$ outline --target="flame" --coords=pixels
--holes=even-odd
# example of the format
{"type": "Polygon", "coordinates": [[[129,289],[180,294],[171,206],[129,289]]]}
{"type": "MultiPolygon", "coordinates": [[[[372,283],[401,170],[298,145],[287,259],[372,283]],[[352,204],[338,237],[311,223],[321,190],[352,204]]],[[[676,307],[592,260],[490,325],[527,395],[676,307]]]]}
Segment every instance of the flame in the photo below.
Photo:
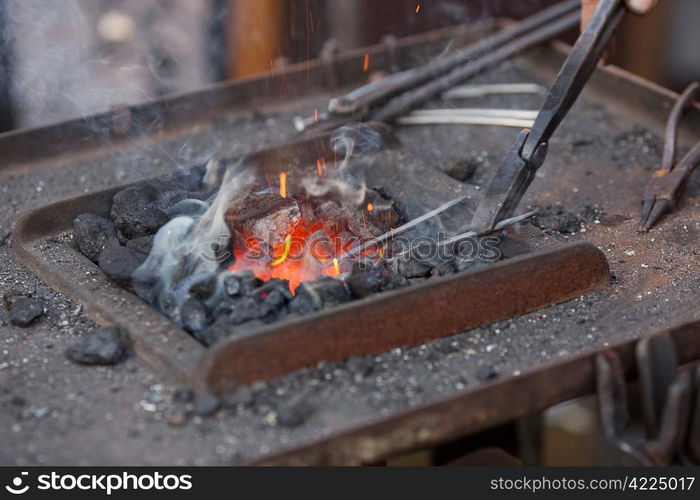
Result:
{"type": "Polygon", "coordinates": [[[333,267],[336,276],[340,274],[340,271],[339,262],[337,258],[333,258],[333,267]]]}
{"type": "Polygon", "coordinates": [[[368,203],[367,206],[367,208],[368,212],[372,212],[374,209],[374,207],[372,203],[368,203]]]}
{"type": "Polygon", "coordinates": [[[370,57],[369,53],[365,53],[364,55],[363,64],[363,72],[367,72],[369,68],[369,63],[370,57]]]}
{"type": "Polygon", "coordinates": [[[279,193],[281,197],[286,198],[287,196],[286,182],[287,178],[287,173],[285,172],[280,172],[279,177],[280,188],[279,189],[279,193]]]}

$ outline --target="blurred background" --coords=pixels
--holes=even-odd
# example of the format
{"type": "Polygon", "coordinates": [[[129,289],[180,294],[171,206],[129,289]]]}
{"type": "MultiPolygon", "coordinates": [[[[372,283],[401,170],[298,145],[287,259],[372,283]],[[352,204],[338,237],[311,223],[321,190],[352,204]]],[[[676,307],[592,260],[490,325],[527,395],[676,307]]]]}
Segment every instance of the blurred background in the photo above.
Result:
{"type": "MultiPolygon", "coordinates": [[[[104,111],[116,105],[131,104],[170,93],[188,91],[213,82],[255,74],[276,67],[317,57],[324,44],[342,51],[380,42],[387,36],[401,37],[429,30],[476,21],[493,16],[520,18],[555,1],[551,0],[525,0],[516,2],[501,0],[297,0],[0,0],[0,131],[52,123],[104,111]]],[[[611,62],[675,90],[700,77],[700,29],[700,0],[661,0],[653,12],[645,17],[628,16],[617,38],[611,62]]],[[[576,34],[571,32],[566,40],[572,42],[576,34]]]]}

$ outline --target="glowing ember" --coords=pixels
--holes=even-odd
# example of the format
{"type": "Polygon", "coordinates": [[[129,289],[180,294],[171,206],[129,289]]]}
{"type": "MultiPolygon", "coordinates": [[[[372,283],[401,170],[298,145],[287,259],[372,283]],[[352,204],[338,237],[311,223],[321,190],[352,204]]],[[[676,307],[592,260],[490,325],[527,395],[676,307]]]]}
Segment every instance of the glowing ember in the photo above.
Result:
{"type": "Polygon", "coordinates": [[[287,196],[286,182],[287,178],[287,173],[285,172],[280,172],[279,176],[279,180],[280,184],[279,193],[281,197],[286,198],[287,196]]]}
{"type": "Polygon", "coordinates": [[[421,9],[421,5],[419,4],[417,4],[415,10],[416,15],[420,10],[421,9]]]}
{"type": "Polygon", "coordinates": [[[363,67],[363,71],[366,72],[368,71],[369,67],[369,62],[370,56],[367,52],[365,55],[364,53],[363,67]]]}

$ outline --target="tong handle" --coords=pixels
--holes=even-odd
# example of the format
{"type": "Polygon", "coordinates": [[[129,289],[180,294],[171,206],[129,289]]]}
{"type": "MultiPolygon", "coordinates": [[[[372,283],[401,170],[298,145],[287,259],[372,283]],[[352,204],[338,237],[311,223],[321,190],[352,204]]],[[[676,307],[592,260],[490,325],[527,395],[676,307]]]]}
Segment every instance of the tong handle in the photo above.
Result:
{"type": "Polygon", "coordinates": [[[677,130],[681,119],[684,113],[692,104],[695,99],[700,97],[700,82],[694,82],[688,86],[676,101],[669,116],[666,126],[665,133],[665,140],[662,160],[661,169],[668,172],[674,168],[674,164],[677,138],[677,130]]]}
{"type": "Polygon", "coordinates": [[[539,167],[543,163],[546,147],[539,152],[541,146],[546,146],[551,136],[569,111],[596,67],[607,45],[627,10],[622,0],[601,0],[593,16],[585,29],[581,34],[555,79],[540,110],[521,152],[522,159],[539,167]]]}

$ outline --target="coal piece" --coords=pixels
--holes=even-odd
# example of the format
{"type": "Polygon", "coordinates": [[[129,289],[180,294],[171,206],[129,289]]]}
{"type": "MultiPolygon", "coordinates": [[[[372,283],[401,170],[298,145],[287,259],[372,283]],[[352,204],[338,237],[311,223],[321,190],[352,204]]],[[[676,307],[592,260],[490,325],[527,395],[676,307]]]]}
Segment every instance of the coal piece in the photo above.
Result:
{"type": "Polygon", "coordinates": [[[129,337],[118,329],[113,327],[101,328],[80,339],[66,350],[66,355],[68,359],[78,364],[93,365],[115,365],[127,359],[131,354],[131,343],[129,337]]]}
{"type": "Polygon", "coordinates": [[[9,309],[10,322],[15,325],[23,327],[27,326],[41,316],[44,312],[43,305],[38,299],[26,297],[21,297],[14,299],[9,309]]]}
{"type": "Polygon", "coordinates": [[[398,272],[404,277],[409,279],[425,277],[431,273],[432,266],[422,262],[413,257],[400,260],[398,264],[398,272]]]}
{"type": "Polygon", "coordinates": [[[97,261],[101,253],[110,239],[116,238],[117,231],[113,223],[109,220],[93,214],[80,214],[73,222],[73,234],[79,249],[88,258],[93,261],[97,261]]]}
{"type": "Polygon", "coordinates": [[[132,275],[137,268],[146,260],[147,256],[131,248],[120,246],[118,240],[114,239],[109,241],[99,258],[98,264],[105,274],[119,283],[126,284],[130,283],[132,275]]]}
{"type": "Polygon", "coordinates": [[[115,225],[121,234],[128,239],[133,239],[154,234],[171,219],[167,215],[154,204],[148,204],[131,208],[121,215],[115,221],[115,225]]]}
{"type": "Polygon", "coordinates": [[[189,289],[189,293],[198,299],[205,300],[211,298],[216,292],[218,277],[216,273],[203,273],[198,279],[193,282],[189,289]]]}
{"type": "Polygon", "coordinates": [[[226,221],[230,229],[245,238],[254,238],[274,248],[282,244],[286,235],[290,234],[302,217],[298,203],[292,198],[285,198],[276,194],[263,194],[251,193],[231,207],[225,214],[226,221]]]}
{"type": "Polygon", "coordinates": [[[353,264],[350,276],[345,280],[354,298],[360,298],[365,297],[377,292],[380,290],[381,282],[380,271],[378,267],[369,262],[357,262],[353,264]]]}
{"type": "Polygon", "coordinates": [[[126,246],[139,252],[148,255],[152,248],[154,240],[154,235],[149,235],[126,241],[126,246]]]}
{"type": "Polygon", "coordinates": [[[184,329],[190,332],[198,332],[204,329],[209,324],[209,315],[206,307],[197,297],[189,297],[180,308],[180,316],[182,323],[184,329]]]}
{"type": "Polygon", "coordinates": [[[262,286],[264,282],[254,275],[254,274],[251,270],[228,273],[223,277],[223,284],[225,293],[231,297],[243,296],[249,294],[254,290],[262,286]]]}
{"type": "Polygon", "coordinates": [[[229,317],[232,323],[239,324],[255,320],[261,320],[271,315],[275,314],[284,313],[286,304],[292,299],[288,281],[276,279],[271,279],[262,286],[255,290],[249,295],[239,300],[235,303],[234,308],[229,317]]]}
{"type": "Polygon", "coordinates": [[[133,209],[145,206],[156,199],[156,192],[152,187],[146,186],[130,186],[118,192],[114,195],[110,214],[111,219],[114,221],[128,212],[133,209]]]}
{"type": "Polygon", "coordinates": [[[352,298],[350,291],[344,282],[326,276],[313,281],[306,281],[300,284],[296,291],[295,301],[299,299],[299,306],[303,303],[312,306],[315,311],[332,307],[348,301],[352,298]]]}
{"type": "Polygon", "coordinates": [[[210,346],[228,337],[243,335],[252,330],[260,328],[265,324],[261,321],[255,320],[246,322],[241,324],[235,324],[230,320],[228,316],[219,316],[211,325],[198,332],[193,332],[193,336],[199,341],[206,346],[210,346]]]}
{"type": "Polygon", "coordinates": [[[380,286],[380,291],[388,291],[400,288],[409,285],[409,281],[401,275],[395,272],[391,272],[384,277],[383,276],[380,286]]]}

